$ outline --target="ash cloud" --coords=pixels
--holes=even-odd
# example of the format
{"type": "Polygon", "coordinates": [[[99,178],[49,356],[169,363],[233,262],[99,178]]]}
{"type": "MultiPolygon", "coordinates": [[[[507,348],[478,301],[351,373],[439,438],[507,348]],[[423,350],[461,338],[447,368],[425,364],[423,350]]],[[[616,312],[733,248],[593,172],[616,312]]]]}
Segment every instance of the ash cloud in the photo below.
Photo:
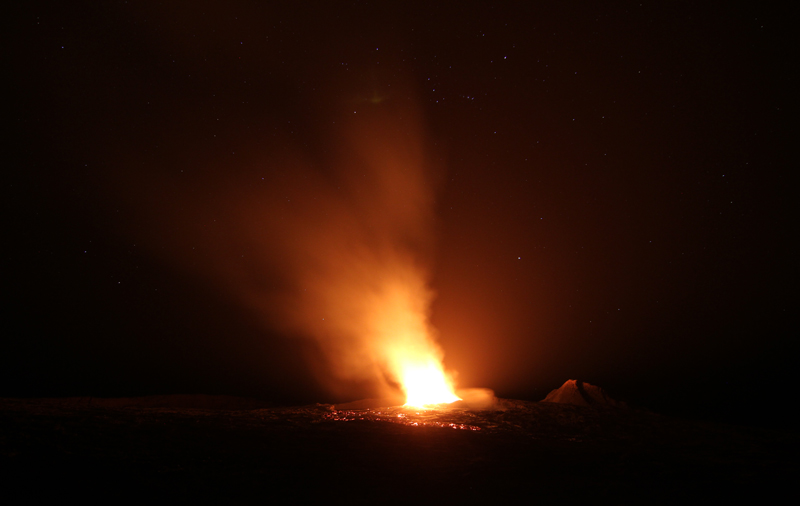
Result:
{"type": "Polygon", "coordinates": [[[175,177],[137,174],[127,181],[125,190],[134,202],[145,192],[162,205],[138,206],[138,214],[148,216],[153,250],[208,280],[246,306],[268,328],[314,340],[328,362],[325,368],[309,368],[336,395],[345,397],[354,385],[366,385],[375,396],[396,393],[401,361],[441,360],[442,354],[429,321],[429,308],[434,295],[427,281],[433,248],[435,187],[439,167],[432,163],[419,110],[409,88],[396,86],[391,95],[364,88],[349,92],[340,90],[332,106],[321,106],[301,143],[285,133],[278,139],[255,140],[239,159],[228,166],[220,160],[208,162],[191,183],[177,183],[175,177]],[[365,96],[381,96],[382,100],[359,100],[365,96]]]}

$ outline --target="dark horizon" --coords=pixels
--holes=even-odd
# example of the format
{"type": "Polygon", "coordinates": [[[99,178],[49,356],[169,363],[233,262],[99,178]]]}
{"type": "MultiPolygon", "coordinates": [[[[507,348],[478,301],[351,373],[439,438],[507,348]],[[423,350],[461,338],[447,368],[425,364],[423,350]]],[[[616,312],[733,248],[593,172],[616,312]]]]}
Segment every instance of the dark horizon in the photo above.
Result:
{"type": "Polygon", "coordinates": [[[117,396],[193,393],[251,396],[282,404],[348,401],[376,393],[368,380],[340,379],[322,341],[270,314],[288,305],[287,269],[310,275],[297,251],[337,259],[332,243],[308,232],[294,249],[297,229],[337,230],[328,215],[350,216],[379,243],[389,227],[394,241],[413,253],[433,293],[429,316],[448,369],[456,371],[458,387],[490,387],[501,397],[538,400],[570,378],[601,386],[614,398],[654,410],[704,418],[790,426],[785,400],[791,391],[797,353],[796,232],[790,185],[789,92],[793,91],[788,14],[763,5],[654,6],[635,2],[616,7],[500,4],[490,7],[389,5],[269,7],[247,2],[164,7],[150,2],[104,5],[26,5],[10,16],[11,129],[5,186],[4,331],[0,397],[117,396]],[[406,183],[397,207],[368,206],[373,184],[356,178],[375,138],[395,157],[411,156],[422,183],[406,183]],[[744,404],[762,403],[757,412],[742,413],[744,404]]]}

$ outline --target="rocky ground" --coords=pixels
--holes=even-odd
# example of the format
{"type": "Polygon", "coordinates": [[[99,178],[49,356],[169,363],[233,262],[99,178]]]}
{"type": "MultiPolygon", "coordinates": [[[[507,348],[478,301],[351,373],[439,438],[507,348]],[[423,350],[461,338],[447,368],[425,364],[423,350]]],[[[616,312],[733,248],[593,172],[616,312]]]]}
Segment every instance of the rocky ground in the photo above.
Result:
{"type": "Polygon", "coordinates": [[[670,504],[701,500],[747,499],[784,502],[798,495],[794,482],[800,470],[796,457],[800,439],[796,433],[685,421],[631,409],[608,406],[593,407],[500,399],[490,410],[450,409],[419,411],[395,407],[353,409],[347,406],[320,405],[290,408],[264,408],[254,401],[224,397],[185,396],[136,399],[0,399],[0,458],[4,495],[9,499],[74,498],[88,502],[174,500],[248,502],[278,501],[287,492],[294,501],[307,500],[337,503],[470,503],[527,498],[544,504],[599,500],[623,504],[670,504]]]}

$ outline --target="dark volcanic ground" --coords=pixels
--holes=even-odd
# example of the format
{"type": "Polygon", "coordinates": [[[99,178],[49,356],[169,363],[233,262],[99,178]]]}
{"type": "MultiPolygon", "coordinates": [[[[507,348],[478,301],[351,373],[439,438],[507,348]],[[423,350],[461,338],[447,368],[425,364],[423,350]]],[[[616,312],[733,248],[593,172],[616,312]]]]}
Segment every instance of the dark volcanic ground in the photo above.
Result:
{"type": "Polygon", "coordinates": [[[799,496],[793,483],[800,469],[796,459],[800,438],[794,433],[679,420],[629,409],[502,400],[491,410],[444,409],[421,412],[399,408],[343,410],[330,405],[264,409],[255,401],[222,397],[184,396],[135,399],[0,399],[0,457],[5,497],[14,499],[49,498],[101,502],[175,500],[253,502],[314,500],[332,503],[440,503],[520,500],[553,503],[605,500],[620,504],[669,504],[699,500],[752,499],[762,502],[799,496]]]}

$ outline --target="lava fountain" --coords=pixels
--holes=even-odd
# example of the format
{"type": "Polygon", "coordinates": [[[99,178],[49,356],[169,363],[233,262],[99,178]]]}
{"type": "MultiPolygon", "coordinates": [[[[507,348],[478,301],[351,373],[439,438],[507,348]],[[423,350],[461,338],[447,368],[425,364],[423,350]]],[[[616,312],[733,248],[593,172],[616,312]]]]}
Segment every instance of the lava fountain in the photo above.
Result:
{"type": "Polygon", "coordinates": [[[456,395],[452,376],[447,374],[443,365],[443,353],[434,338],[436,332],[429,323],[428,313],[432,296],[426,285],[423,273],[414,267],[408,260],[394,257],[391,268],[381,270],[383,275],[376,273],[377,279],[384,279],[379,290],[373,289],[356,314],[370,315],[364,322],[368,337],[365,341],[370,344],[375,358],[391,381],[399,385],[405,396],[405,407],[421,407],[459,401],[460,397],[456,395]]]}
{"type": "Polygon", "coordinates": [[[451,381],[446,376],[441,364],[432,358],[417,363],[410,361],[402,365],[401,380],[402,387],[406,395],[406,401],[405,406],[412,407],[423,407],[436,404],[451,403],[462,399],[455,394],[451,381]]]}

